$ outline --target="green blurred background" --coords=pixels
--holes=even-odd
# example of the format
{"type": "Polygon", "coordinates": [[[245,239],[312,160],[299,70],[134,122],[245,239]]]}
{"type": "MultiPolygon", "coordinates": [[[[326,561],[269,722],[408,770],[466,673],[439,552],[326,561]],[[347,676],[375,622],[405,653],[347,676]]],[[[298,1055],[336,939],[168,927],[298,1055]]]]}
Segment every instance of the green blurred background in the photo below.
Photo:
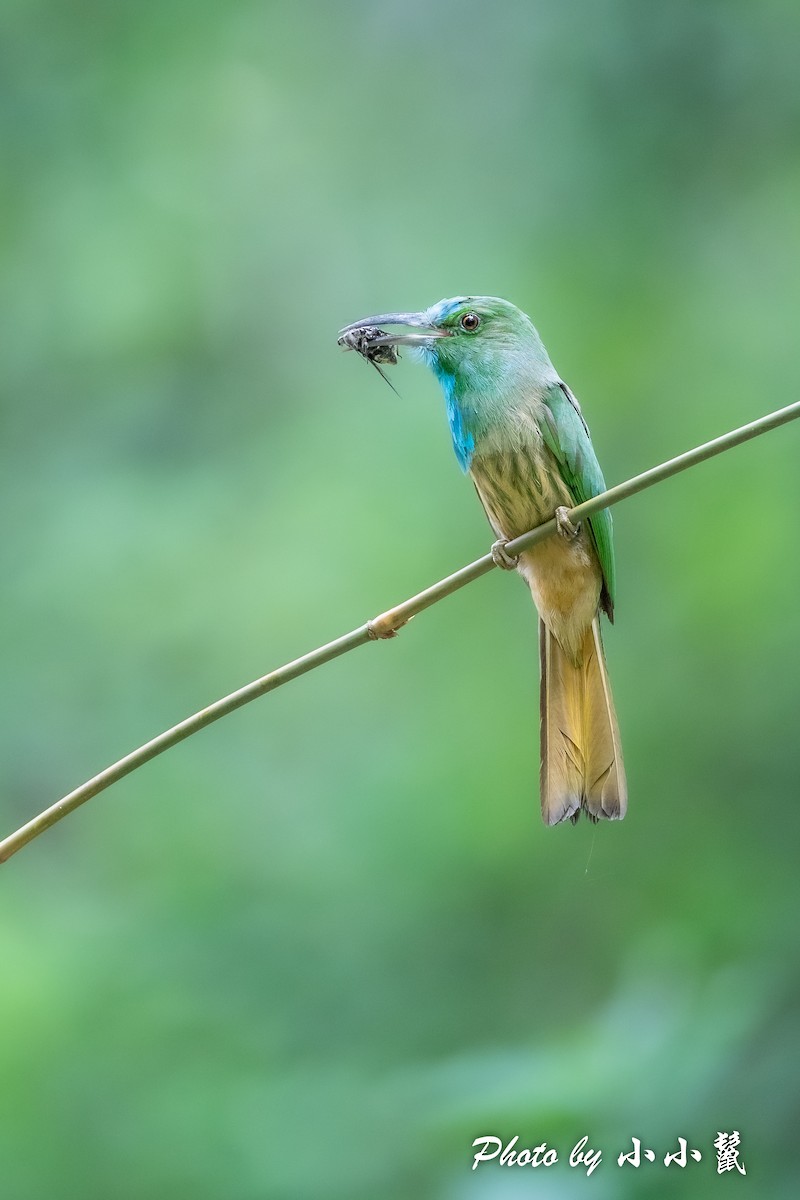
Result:
{"type": "MultiPolygon", "coordinates": [[[[353,626],[486,550],[491,537],[471,488],[457,471],[435,380],[408,362],[392,373],[399,400],[365,364],[336,350],[336,329],[361,315],[471,292],[506,295],[532,314],[558,367],[582,400],[609,483],[800,397],[796,320],[800,298],[799,11],[795,3],[582,1],[289,4],[6,0],[0,11],[2,384],[2,822],[4,834],[114,759],[210,700],[353,626]]],[[[545,830],[538,817],[535,613],[520,582],[496,572],[420,618],[397,640],[346,658],[229,718],[134,775],[11,860],[0,875],[0,1155],[4,1198],[129,1199],[176,1194],[199,1200],[504,1200],[731,1194],[795,1197],[798,1116],[797,877],[800,675],[799,428],[787,427],[617,508],[618,623],[606,636],[632,795],[624,824],[545,830]],[[470,1169],[472,1138],[491,1133],[568,1150],[585,1133],[606,1155],[598,1171],[470,1169]],[[664,1156],[682,1135],[705,1153],[701,1165],[616,1167],[634,1135],[664,1156]],[[717,1176],[713,1138],[738,1128],[749,1176],[717,1176]]]]}

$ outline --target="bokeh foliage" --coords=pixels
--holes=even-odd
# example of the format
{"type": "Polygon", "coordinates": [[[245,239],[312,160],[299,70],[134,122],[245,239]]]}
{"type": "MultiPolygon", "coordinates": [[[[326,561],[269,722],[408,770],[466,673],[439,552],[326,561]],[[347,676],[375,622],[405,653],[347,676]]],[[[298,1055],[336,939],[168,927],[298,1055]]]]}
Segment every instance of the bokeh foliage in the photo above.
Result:
{"type": "MultiPolygon", "coordinates": [[[[215,696],[352,626],[482,552],[490,539],[478,504],[454,465],[435,381],[406,362],[392,376],[402,400],[334,342],[337,327],[361,314],[471,292],[507,295],[532,314],[557,365],[581,399],[610,483],[800,396],[795,322],[800,298],[799,9],[787,0],[645,3],[641,0],[296,4],[7,0],[0,10],[2,512],[3,826],[8,831],[110,761],[215,696]]],[[[12,861],[1,873],[0,1150],[4,1194],[17,1200],[130,1200],[173,1193],[199,1200],[407,1200],[708,1195],[712,1189],[794,1197],[798,1110],[797,899],[800,655],[797,429],[789,426],[618,508],[619,624],[606,635],[629,771],[631,812],[622,826],[545,830],[538,821],[535,620],[517,580],[490,576],[416,621],[395,643],[360,651],[223,722],[118,786],[12,861]],[[469,1170],[471,1139],[491,1131],[568,1149],[585,1132],[606,1158],[589,1181],[562,1164],[548,1172],[469,1170]],[[635,1134],[664,1154],[682,1134],[706,1153],[700,1167],[619,1169],[613,1160],[635,1134]],[[749,1177],[714,1175],[712,1138],[739,1128],[749,1177]]]]}

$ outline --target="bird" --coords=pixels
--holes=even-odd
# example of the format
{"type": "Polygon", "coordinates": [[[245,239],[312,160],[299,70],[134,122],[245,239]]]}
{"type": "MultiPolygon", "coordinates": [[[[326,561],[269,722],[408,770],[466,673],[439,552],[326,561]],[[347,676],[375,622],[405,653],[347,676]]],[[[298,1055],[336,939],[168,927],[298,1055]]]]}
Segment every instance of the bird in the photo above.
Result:
{"type": "Polygon", "coordinates": [[[530,317],[509,301],[496,297],[464,296],[441,300],[424,311],[387,313],[362,319],[340,330],[340,343],[370,357],[403,346],[432,370],[442,388],[454,451],[461,469],[470,476],[495,536],[491,557],[500,568],[517,571],[527,583],[538,613],[540,662],[540,799],[543,820],[547,826],[578,819],[582,812],[592,821],[623,818],[627,809],[627,787],[618,726],[606,665],[600,627],[601,610],[614,623],[615,575],[612,519],[607,507],[574,526],[568,510],[605,490],[605,482],[579,402],[557,372],[530,317]],[[557,532],[516,556],[505,550],[508,542],[555,516],[557,532]]]}

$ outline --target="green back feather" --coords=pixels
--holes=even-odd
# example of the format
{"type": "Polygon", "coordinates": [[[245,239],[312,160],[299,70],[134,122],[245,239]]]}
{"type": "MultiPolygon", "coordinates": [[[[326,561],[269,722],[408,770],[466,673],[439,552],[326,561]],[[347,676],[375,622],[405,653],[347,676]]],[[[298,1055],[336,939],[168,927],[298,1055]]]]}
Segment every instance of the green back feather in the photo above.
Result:
{"type": "MultiPolygon", "coordinates": [[[[605,481],[577,400],[566,385],[560,382],[548,387],[544,394],[545,410],[542,431],[545,442],[558,461],[563,479],[577,503],[581,503],[606,490],[605,481]]],[[[615,572],[612,518],[609,509],[604,509],[587,519],[597,552],[604,579],[607,602],[604,606],[612,620],[615,595],[615,572]]]]}

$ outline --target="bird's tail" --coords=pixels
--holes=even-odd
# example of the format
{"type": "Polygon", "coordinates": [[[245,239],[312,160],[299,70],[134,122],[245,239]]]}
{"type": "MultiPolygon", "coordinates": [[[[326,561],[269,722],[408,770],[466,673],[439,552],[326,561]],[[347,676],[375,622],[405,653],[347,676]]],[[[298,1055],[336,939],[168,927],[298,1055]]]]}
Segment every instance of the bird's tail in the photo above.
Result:
{"type": "Polygon", "coordinates": [[[541,756],[540,781],[542,816],[546,824],[553,825],[566,819],[577,820],[582,809],[593,821],[601,818],[622,819],[627,809],[627,789],[617,721],[607,674],[597,616],[586,633],[576,660],[570,657],[540,619],[539,623],[541,678],[541,756]]]}

